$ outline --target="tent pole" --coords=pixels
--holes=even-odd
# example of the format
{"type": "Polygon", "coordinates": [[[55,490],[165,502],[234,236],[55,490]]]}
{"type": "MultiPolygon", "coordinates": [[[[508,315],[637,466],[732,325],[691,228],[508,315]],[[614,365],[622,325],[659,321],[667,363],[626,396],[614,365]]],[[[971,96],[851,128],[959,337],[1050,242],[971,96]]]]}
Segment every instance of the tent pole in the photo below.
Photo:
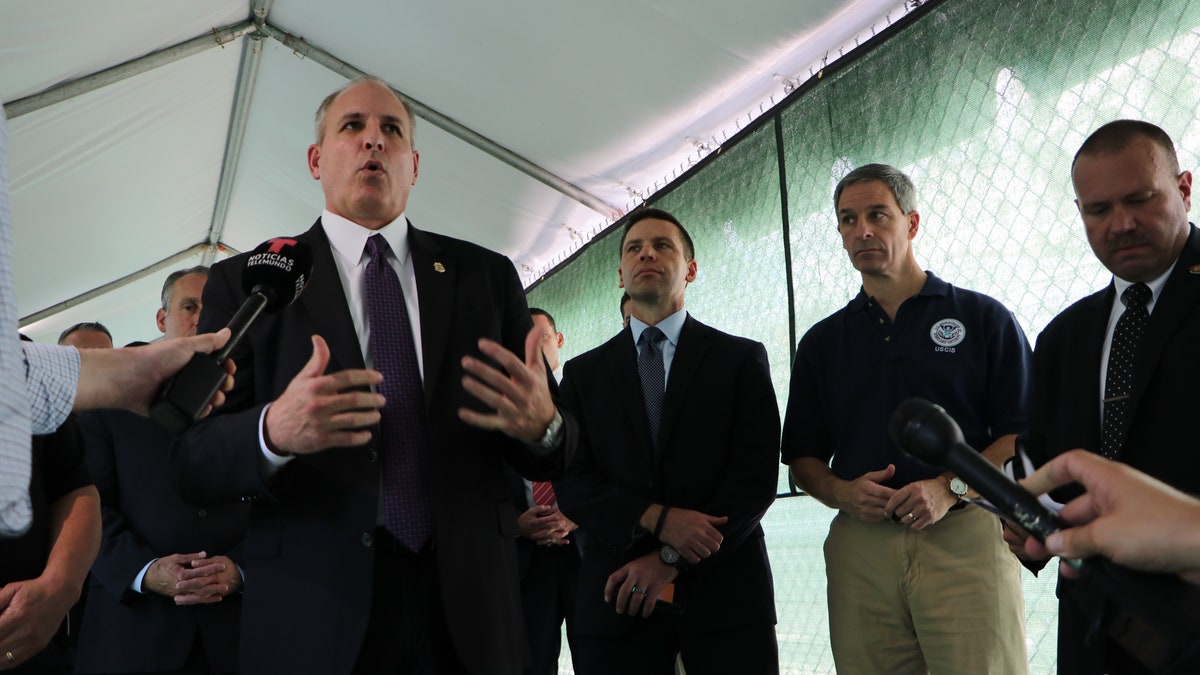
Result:
{"type": "Polygon", "coordinates": [[[200,36],[89,75],[60,84],[38,93],[4,104],[5,115],[10,120],[72,98],[130,78],[156,68],[230,42],[255,29],[255,25],[247,21],[215,29],[200,36]]]}

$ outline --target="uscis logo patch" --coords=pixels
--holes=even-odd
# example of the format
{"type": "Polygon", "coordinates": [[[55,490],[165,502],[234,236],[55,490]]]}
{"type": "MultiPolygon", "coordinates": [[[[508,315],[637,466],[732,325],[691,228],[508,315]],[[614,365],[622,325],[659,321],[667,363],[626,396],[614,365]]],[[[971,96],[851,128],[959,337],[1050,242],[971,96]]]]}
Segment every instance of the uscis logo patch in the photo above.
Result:
{"type": "Polygon", "coordinates": [[[962,322],[952,318],[945,318],[934,323],[930,330],[930,336],[935,345],[935,351],[952,353],[956,352],[955,347],[964,340],[966,332],[965,327],[962,322]]]}

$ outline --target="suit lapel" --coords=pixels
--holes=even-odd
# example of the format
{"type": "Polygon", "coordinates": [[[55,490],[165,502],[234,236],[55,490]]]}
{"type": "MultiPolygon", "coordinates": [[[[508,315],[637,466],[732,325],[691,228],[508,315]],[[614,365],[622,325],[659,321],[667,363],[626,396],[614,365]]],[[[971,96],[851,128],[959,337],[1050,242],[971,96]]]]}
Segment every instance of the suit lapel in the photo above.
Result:
{"type": "Polygon", "coordinates": [[[1181,325],[1195,310],[1200,299],[1200,277],[1192,273],[1189,268],[1200,263],[1200,230],[1192,226],[1185,246],[1162,290],[1160,297],[1156,302],[1150,320],[1145,341],[1142,345],[1137,358],[1135,375],[1131,393],[1131,406],[1128,420],[1136,419],[1138,407],[1171,339],[1176,335],[1181,325]]]}
{"type": "Polygon", "coordinates": [[[700,370],[700,366],[710,348],[711,328],[695,320],[688,314],[683,325],[672,362],[663,404],[663,417],[660,424],[658,445],[654,448],[656,465],[675,425],[681,414],[684,400],[700,370]]]}
{"type": "Polygon", "coordinates": [[[1087,430],[1091,443],[1085,447],[1099,448],[1100,435],[1102,430],[1101,401],[1103,385],[1099,382],[1098,375],[1103,352],[1103,343],[1115,291],[1111,281],[1107,289],[1093,294],[1087,301],[1089,305],[1088,312],[1077,334],[1078,338],[1077,343],[1074,347],[1082,351],[1082,358],[1068,362],[1080,363],[1083,367],[1079,372],[1071,374],[1071,379],[1088,384],[1081,389],[1085,394],[1081,399],[1082,428],[1087,430]]]}
{"type": "Polygon", "coordinates": [[[301,300],[310,317],[316,333],[325,339],[331,351],[331,364],[328,370],[355,369],[365,368],[360,344],[346,302],[346,295],[342,287],[339,273],[334,262],[330,244],[318,219],[312,228],[296,238],[309,244],[313,253],[312,279],[302,295],[301,300]]]}
{"type": "Polygon", "coordinates": [[[606,356],[608,371],[617,377],[617,395],[632,426],[636,431],[638,443],[646,457],[652,457],[649,427],[645,407],[644,396],[637,364],[637,352],[632,340],[630,328],[625,328],[608,343],[606,356]]]}
{"type": "Polygon", "coordinates": [[[425,400],[427,408],[431,405],[433,390],[432,384],[438,381],[440,366],[443,362],[449,336],[457,272],[456,261],[446,257],[447,252],[429,235],[416,229],[409,221],[408,237],[418,292],[418,300],[421,323],[421,342],[423,355],[425,400]]]}

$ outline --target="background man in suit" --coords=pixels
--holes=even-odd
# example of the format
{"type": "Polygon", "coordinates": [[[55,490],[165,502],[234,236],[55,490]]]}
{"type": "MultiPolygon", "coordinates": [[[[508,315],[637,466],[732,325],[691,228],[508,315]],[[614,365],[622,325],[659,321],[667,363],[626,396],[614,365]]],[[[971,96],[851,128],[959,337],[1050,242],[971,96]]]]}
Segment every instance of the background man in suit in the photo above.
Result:
{"type": "MultiPolygon", "coordinates": [[[[527,674],[557,673],[561,647],[562,625],[566,620],[568,642],[573,648],[576,587],[580,558],[577,539],[569,536],[578,526],[564,516],[558,506],[553,487],[549,482],[532,482],[508,468],[509,489],[515,506],[521,512],[518,517],[517,560],[526,630],[529,636],[532,667],[526,670],[527,674]]],[[[529,308],[535,328],[540,334],[540,346],[556,381],[561,382],[562,374],[560,351],[565,341],[552,316],[541,308],[529,308]]]]}
{"type": "MultiPolygon", "coordinates": [[[[1188,222],[1193,174],[1180,169],[1172,140],[1161,128],[1142,121],[1118,120],[1098,128],[1077,151],[1072,170],[1076,201],[1092,251],[1113,274],[1112,284],[1061,312],[1039,336],[1034,358],[1034,396],[1026,448],[1036,465],[1071,449],[1082,448],[1114,458],[1188,493],[1200,493],[1200,462],[1190,421],[1200,407],[1200,360],[1195,356],[1200,333],[1200,232],[1188,222]],[[1117,337],[1122,321],[1138,326],[1131,341],[1117,337]]],[[[1083,641],[1096,617],[1084,615],[1071,597],[1072,582],[1062,579],[1059,588],[1059,673],[1146,673],[1143,667],[1113,643],[1098,637],[1089,645],[1083,641]]],[[[1024,553],[1020,534],[1009,533],[1010,544],[1019,555],[1024,553]]],[[[1078,489],[1054,493],[1060,502],[1078,495],[1078,489]]],[[[1180,672],[1200,671],[1198,662],[1180,672]]]]}
{"type": "Polygon", "coordinates": [[[765,349],[760,343],[722,333],[695,320],[684,309],[684,292],[698,272],[690,236],[674,216],[658,209],[645,209],[630,217],[622,241],[618,278],[633,300],[631,324],[606,343],[566,363],[562,400],[580,421],[580,445],[565,480],[557,484],[562,510],[586,532],[578,590],[576,669],[579,673],[673,673],[678,653],[689,673],[778,673],[773,584],[760,519],[773,500],[777,489],[779,417],[765,349]],[[673,588],[673,607],[664,606],[658,598],[673,588]]]}
{"type": "Polygon", "coordinates": [[[110,331],[102,324],[98,322],[80,322],[68,328],[61,333],[57,341],[58,345],[66,345],[78,348],[113,348],[113,340],[110,331]]]}
{"type": "Polygon", "coordinates": [[[908,176],[889,165],[869,164],[849,172],[835,188],[834,202],[842,244],[862,279],[862,290],[846,307],[811,327],[796,349],[781,451],[799,487],[837,512],[825,543],[830,636],[838,673],[988,673],[1006,675],[1027,671],[1020,566],[1005,550],[1000,520],[981,509],[963,509],[966,484],[907,455],[889,437],[887,427],[892,412],[906,398],[918,396],[942,405],[960,424],[968,442],[996,465],[1012,455],[1015,434],[1026,426],[1030,348],[1013,314],[989,296],[951,286],[917,264],[911,243],[920,227],[915,188],[908,176]]]}
{"type": "MultiPolygon", "coordinates": [[[[328,96],[317,111],[317,140],[308,150],[309,173],[322,184],[326,208],[312,229],[294,238],[311,246],[314,261],[310,284],[299,301],[256,322],[232,357],[242,366],[226,407],[185,434],[176,449],[177,473],[188,495],[208,499],[253,498],[247,541],[240,668],[246,673],[521,672],[527,651],[520,611],[515,558],[516,515],[504,481],[504,460],[532,479],[555,478],[572,446],[572,420],[555,409],[546,367],[515,270],[506,258],[473,244],[419,231],[404,216],[409,191],[417,179],[419,155],[413,148],[413,118],[394,92],[382,81],[363,78],[328,96]]],[[[201,331],[225,325],[245,297],[241,282],[245,255],[215,265],[204,294],[201,331]]]]}
{"type": "MultiPolygon", "coordinates": [[[[104,536],[93,568],[80,639],[77,673],[152,672],[227,673],[236,671],[241,576],[235,559],[245,531],[249,506],[238,502],[197,507],[184,501],[173,485],[170,451],[173,437],[151,420],[123,411],[94,411],[80,415],[88,462],[100,494],[104,536]]],[[[195,335],[208,268],[202,266],[175,271],[166,278],[155,320],[166,339],[195,335]]]]}

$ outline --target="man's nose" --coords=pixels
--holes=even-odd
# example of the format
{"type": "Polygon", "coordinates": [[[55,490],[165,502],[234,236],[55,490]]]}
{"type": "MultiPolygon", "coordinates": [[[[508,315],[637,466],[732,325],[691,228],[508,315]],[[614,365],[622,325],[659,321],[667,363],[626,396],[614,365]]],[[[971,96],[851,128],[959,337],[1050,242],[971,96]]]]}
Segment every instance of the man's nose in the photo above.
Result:
{"type": "Polygon", "coordinates": [[[1134,230],[1137,226],[1135,217],[1132,211],[1120,205],[1116,205],[1113,209],[1111,216],[1109,231],[1114,233],[1121,234],[1134,230]]]}

